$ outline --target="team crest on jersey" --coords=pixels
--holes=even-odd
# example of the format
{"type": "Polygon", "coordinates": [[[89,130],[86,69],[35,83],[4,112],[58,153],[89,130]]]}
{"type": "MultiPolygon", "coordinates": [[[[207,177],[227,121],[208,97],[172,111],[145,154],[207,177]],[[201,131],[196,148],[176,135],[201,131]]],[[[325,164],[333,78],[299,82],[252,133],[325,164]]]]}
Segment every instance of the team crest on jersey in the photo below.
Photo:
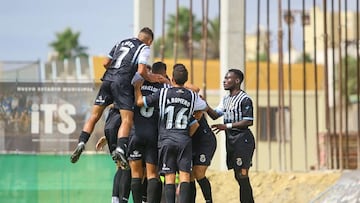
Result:
{"type": "Polygon", "coordinates": [[[242,164],[242,159],[240,158],[236,158],[236,162],[237,166],[241,166],[242,164]]]}
{"type": "Polygon", "coordinates": [[[206,157],[205,154],[201,154],[200,156],[200,160],[199,158],[200,162],[204,163],[206,161],[206,157]]]}

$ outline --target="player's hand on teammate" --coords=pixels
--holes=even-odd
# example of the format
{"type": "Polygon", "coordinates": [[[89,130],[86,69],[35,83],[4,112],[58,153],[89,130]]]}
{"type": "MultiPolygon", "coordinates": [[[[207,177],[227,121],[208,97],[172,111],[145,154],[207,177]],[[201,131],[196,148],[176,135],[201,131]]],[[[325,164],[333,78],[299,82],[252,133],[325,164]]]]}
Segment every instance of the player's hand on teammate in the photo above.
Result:
{"type": "Polygon", "coordinates": [[[203,111],[207,112],[210,107],[207,101],[203,95],[199,94],[199,96],[203,101],[204,99],[205,104],[206,102],[206,107],[203,111]]]}
{"type": "Polygon", "coordinates": [[[211,125],[212,130],[216,133],[214,134],[217,134],[221,131],[227,129],[226,125],[224,124],[213,124],[215,125],[211,125]]]}
{"type": "Polygon", "coordinates": [[[85,148],[85,143],[83,142],[79,142],[76,148],[72,154],[70,158],[71,162],[72,163],[76,163],[80,157],[80,156],[84,150],[85,148]]]}
{"type": "Polygon", "coordinates": [[[171,84],[170,80],[167,78],[161,75],[157,75],[158,79],[157,77],[159,83],[170,84],[171,84]]]}
{"type": "Polygon", "coordinates": [[[135,89],[140,89],[143,84],[144,80],[139,80],[141,79],[137,80],[132,83],[135,89]]]}
{"type": "Polygon", "coordinates": [[[102,136],[97,142],[95,147],[97,151],[104,149],[103,148],[107,143],[106,137],[104,136],[102,136]]]}
{"type": "Polygon", "coordinates": [[[141,85],[143,83],[144,79],[138,72],[136,72],[132,79],[131,84],[135,86],[135,83],[141,82],[141,85]]]}

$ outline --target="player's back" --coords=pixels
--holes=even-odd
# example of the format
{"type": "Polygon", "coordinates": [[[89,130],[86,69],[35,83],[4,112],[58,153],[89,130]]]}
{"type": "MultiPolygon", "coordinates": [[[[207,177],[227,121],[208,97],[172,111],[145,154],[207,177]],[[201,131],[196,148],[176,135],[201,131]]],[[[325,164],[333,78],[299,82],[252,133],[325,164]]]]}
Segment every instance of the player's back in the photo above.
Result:
{"type": "MultiPolygon", "coordinates": [[[[141,107],[135,106],[134,111],[134,121],[136,134],[140,136],[145,136],[149,135],[150,136],[158,133],[159,108],[157,107],[144,107],[146,106],[141,107]]],[[[150,95],[154,93],[159,91],[162,88],[166,88],[170,86],[167,84],[157,83],[153,83],[146,81],[145,80],[141,88],[142,95],[145,96],[150,95]]]]}
{"type": "Polygon", "coordinates": [[[191,137],[189,136],[188,127],[189,121],[194,111],[194,107],[195,103],[197,97],[195,93],[185,88],[181,87],[173,87],[171,88],[161,89],[159,103],[160,116],[159,127],[159,141],[168,141],[178,143],[188,142],[191,141],[191,137]]]}
{"type": "Polygon", "coordinates": [[[138,57],[140,52],[143,48],[147,46],[137,38],[130,38],[122,41],[114,46],[110,52],[109,55],[112,59],[110,64],[103,78],[105,80],[114,80],[114,75],[121,76],[122,79],[131,81],[132,78],[137,70],[137,65],[136,67],[138,57]]]}

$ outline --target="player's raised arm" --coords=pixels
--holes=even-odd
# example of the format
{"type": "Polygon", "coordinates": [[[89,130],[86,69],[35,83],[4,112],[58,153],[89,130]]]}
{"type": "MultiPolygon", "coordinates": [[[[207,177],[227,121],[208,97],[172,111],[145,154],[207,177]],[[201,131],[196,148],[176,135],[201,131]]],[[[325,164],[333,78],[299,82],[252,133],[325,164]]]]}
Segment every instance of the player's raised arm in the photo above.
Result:
{"type": "Polygon", "coordinates": [[[112,59],[108,57],[106,59],[105,58],[103,62],[103,66],[106,70],[108,68],[110,64],[112,59]]]}
{"type": "Polygon", "coordinates": [[[144,106],[144,102],[142,93],[141,92],[141,87],[143,83],[144,80],[139,79],[134,81],[133,82],[134,89],[135,95],[135,103],[136,105],[142,107],[140,106],[144,106]]]}
{"type": "Polygon", "coordinates": [[[159,74],[155,74],[148,71],[147,69],[147,65],[145,64],[138,64],[138,73],[146,80],[150,82],[152,82],[165,83],[170,84],[170,81],[168,79],[163,76],[159,74]]]}
{"type": "Polygon", "coordinates": [[[189,126],[189,135],[192,136],[194,135],[199,126],[199,124],[196,118],[194,117],[196,116],[192,116],[190,119],[189,126]]]}
{"type": "Polygon", "coordinates": [[[198,93],[200,92],[200,88],[196,86],[195,85],[190,83],[186,83],[185,85],[184,83],[184,87],[198,93]]]}

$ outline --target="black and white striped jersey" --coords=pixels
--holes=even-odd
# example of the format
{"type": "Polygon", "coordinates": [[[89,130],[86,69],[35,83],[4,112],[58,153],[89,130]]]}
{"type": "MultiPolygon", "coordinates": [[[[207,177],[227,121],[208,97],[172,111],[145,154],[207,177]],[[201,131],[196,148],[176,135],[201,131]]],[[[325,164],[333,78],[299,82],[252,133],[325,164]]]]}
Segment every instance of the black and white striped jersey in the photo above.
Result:
{"type": "Polygon", "coordinates": [[[137,70],[137,64],[142,63],[146,64],[149,56],[150,50],[149,46],[148,46],[138,39],[136,38],[130,38],[122,41],[118,43],[113,47],[108,56],[111,60],[110,64],[103,76],[103,80],[113,81],[117,79],[115,76],[117,75],[121,75],[121,78],[127,80],[131,81],[133,77],[137,70]],[[146,57],[141,57],[140,53],[141,54],[146,57]]]}
{"type": "Polygon", "coordinates": [[[195,110],[204,110],[207,106],[205,101],[200,98],[198,94],[192,91],[182,87],[173,87],[169,88],[164,88],[154,94],[144,97],[145,106],[159,106],[159,141],[166,139],[181,143],[187,142],[191,140],[188,129],[189,123],[193,114],[195,110]]]}
{"type": "Polygon", "coordinates": [[[214,109],[219,115],[223,115],[224,123],[231,123],[238,122],[242,120],[254,120],[253,113],[253,107],[251,98],[249,97],[245,91],[241,90],[239,93],[233,96],[227,95],[223,98],[218,106],[214,109]]]}
{"type": "MultiPolygon", "coordinates": [[[[152,131],[156,131],[156,135],[157,133],[159,116],[159,110],[158,106],[152,107],[144,107],[146,106],[141,107],[135,106],[134,111],[134,122],[136,129],[137,134],[145,135],[150,134],[148,135],[153,135],[149,131],[154,132],[152,131]]],[[[163,88],[168,88],[171,86],[168,84],[156,83],[152,83],[148,81],[144,81],[144,82],[141,88],[142,95],[145,96],[150,95],[159,91],[163,88]]]]}

